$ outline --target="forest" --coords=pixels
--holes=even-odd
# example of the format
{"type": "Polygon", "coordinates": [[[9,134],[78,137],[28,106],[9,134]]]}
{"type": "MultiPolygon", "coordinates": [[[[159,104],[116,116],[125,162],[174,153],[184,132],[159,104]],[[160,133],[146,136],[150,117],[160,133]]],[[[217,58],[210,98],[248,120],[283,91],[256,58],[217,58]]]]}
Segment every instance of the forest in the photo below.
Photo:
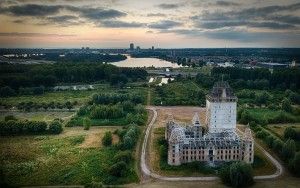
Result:
{"type": "Polygon", "coordinates": [[[14,64],[0,64],[0,96],[4,97],[18,95],[16,94],[24,92],[24,88],[29,88],[33,89],[33,93],[41,92],[41,87],[49,88],[54,86],[58,84],[79,83],[104,82],[110,83],[112,85],[123,85],[128,82],[141,80],[144,81],[147,76],[147,72],[140,68],[120,68],[113,65],[108,64],[96,63],[57,63],[53,64],[32,65],[14,64]]]}

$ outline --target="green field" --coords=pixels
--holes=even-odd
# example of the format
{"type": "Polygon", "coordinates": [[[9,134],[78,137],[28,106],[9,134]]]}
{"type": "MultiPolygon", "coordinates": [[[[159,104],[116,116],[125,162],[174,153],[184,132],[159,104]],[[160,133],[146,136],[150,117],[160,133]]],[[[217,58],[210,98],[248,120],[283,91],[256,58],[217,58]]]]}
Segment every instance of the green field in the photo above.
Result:
{"type": "Polygon", "coordinates": [[[95,93],[106,93],[117,92],[122,93],[139,92],[143,93],[143,96],[146,97],[146,92],[147,88],[141,87],[141,83],[133,83],[128,85],[128,87],[121,89],[114,87],[113,87],[108,84],[98,84],[95,86],[96,90],[92,90],[78,91],[80,90],[72,91],[57,91],[45,92],[44,94],[40,95],[26,95],[11,97],[4,98],[0,98],[0,104],[5,104],[13,106],[15,106],[19,103],[24,102],[47,103],[52,102],[57,102],[64,103],[67,101],[73,102],[76,101],[78,102],[78,105],[82,105],[89,101],[90,97],[95,93]]]}
{"type": "Polygon", "coordinates": [[[178,82],[173,82],[160,86],[156,86],[153,90],[153,96],[152,101],[154,105],[171,105],[169,106],[178,105],[183,105],[190,106],[188,105],[199,106],[204,106],[205,102],[205,93],[206,91],[202,88],[199,87],[195,82],[187,80],[188,81],[178,82]]]}
{"type": "Polygon", "coordinates": [[[4,120],[5,116],[12,115],[16,117],[17,119],[22,120],[39,121],[45,121],[47,122],[52,121],[57,118],[64,120],[70,119],[74,112],[64,111],[60,111],[56,112],[52,111],[47,112],[43,111],[35,112],[25,112],[9,111],[5,111],[7,112],[2,112],[0,115],[0,120],[4,120]]]}
{"type": "MultiPolygon", "coordinates": [[[[90,138],[96,135],[96,139],[102,140],[98,135],[102,135],[101,129],[95,129],[88,131],[83,131],[82,129],[68,128],[63,134],[55,136],[30,136],[0,137],[1,165],[1,169],[4,173],[6,182],[12,185],[18,186],[31,185],[84,185],[93,181],[98,182],[102,182],[106,184],[121,184],[135,182],[139,181],[135,169],[133,160],[129,165],[130,169],[125,177],[117,178],[109,175],[108,170],[116,161],[112,160],[118,151],[116,147],[90,147],[90,138]]],[[[103,131],[108,129],[103,128],[103,131]]]]}

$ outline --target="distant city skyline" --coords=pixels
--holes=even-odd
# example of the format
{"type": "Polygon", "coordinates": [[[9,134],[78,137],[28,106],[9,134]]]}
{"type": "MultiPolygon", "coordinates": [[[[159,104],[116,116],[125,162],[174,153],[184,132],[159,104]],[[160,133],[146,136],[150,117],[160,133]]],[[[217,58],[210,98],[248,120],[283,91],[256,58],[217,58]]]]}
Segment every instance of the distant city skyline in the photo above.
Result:
{"type": "Polygon", "coordinates": [[[0,0],[0,48],[79,48],[83,47],[98,48],[129,48],[130,43],[143,48],[187,48],[222,48],[245,47],[300,47],[300,0],[253,0],[243,1],[233,0],[227,1],[205,0],[201,1],[195,0],[168,0],[162,1],[120,0],[84,1],[72,0],[0,0]]]}

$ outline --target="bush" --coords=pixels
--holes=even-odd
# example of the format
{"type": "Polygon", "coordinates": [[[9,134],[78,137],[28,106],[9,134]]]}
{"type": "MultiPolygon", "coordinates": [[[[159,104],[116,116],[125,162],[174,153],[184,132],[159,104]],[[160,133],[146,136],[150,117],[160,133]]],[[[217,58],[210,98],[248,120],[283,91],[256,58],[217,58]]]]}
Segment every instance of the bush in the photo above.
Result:
{"type": "Polygon", "coordinates": [[[127,151],[119,151],[114,157],[114,161],[123,161],[128,164],[129,163],[133,160],[132,156],[131,151],[125,150],[127,151]]]}
{"type": "Polygon", "coordinates": [[[110,175],[118,177],[122,177],[126,176],[127,170],[127,166],[125,162],[123,161],[119,161],[121,162],[118,162],[111,166],[111,168],[109,170],[110,175]]]}
{"type": "Polygon", "coordinates": [[[272,135],[270,135],[265,138],[265,142],[268,146],[269,147],[271,148],[275,139],[272,135]]]}
{"type": "Polygon", "coordinates": [[[284,132],[284,138],[287,139],[296,139],[297,137],[297,131],[291,127],[287,127],[284,132]]]}
{"type": "Polygon", "coordinates": [[[47,123],[46,122],[36,121],[26,121],[28,120],[22,121],[18,121],[11,120],[7,121],[1,121],[0,124],[0,135],[9,135],[28,134],[37,134],[46,133],[47,125],[47,123]]]}
{"type": "Polygon", "coordinates": [[[287,161],[289,159],[294,157],[296,151],[296,147],[295,142],[294,140],[289,140],[291,139],[287,140],[284,144],[282,148],[282,152],[281,153],[284,160],[287,161]]]}
{"type": "Polygon", "coordinates": [[[246,187],[251,185],[254,183],[253,178],[253,174],[251,165],[247,164],[244,162],[235,162],[237,163],[233,163],[229,166],[226,166],[221,169],[219,175],[223,183],[234,187],[246,187]]]}
{"type": "Polygon", "coordinates": [[[286,111],[287,112],[291,112],[292,110],[291,101],[289,99],[285,98],[282,102],[282,110],[286,111]]]}
{"type": "Polygon", "coordinates": [[[127,129],[126,133],[123,138],[123,148],[127,150],[128,149],[133,149],[137,141],[139,133],[139,129],[138,126],[133,124],[134,125],[130,125],[127,129]]]}
{"type": "Polygon", "coordinates": [[[107,131],[102,139],[102,144],[105,146],[111,146],[112,142],[112,134],[109,130],[108,133],[107,131]]]}
{"type": "Polygon", "coordinates": [[[62,132],[63,130],[62,123],[59,121],[55,120],[51,122],[49,126],[49,132],[52,134],[58,134],[62,132]]]}
{"type": "Polygon", "coordinates": [[[292,160],[290,160],[289,164],[289,168],[293,174],[294,173],[296,176],[300,176],[300,152],[297,152],[292,160]]]}
{"type": "Polygon", "coordinates": [[[84,118],[83,122],[84,130],[89,130],[91,125],[91,120],[87,117],[85,118],[84,118]]]}
{"type": "Polygon", "coordinates": [[[7,121],[12,120],[16,121],[18,119],[16,117],[12,115],[7,115],[9,116],[5,116],[4,120],[7,121]]]}
{"type": "Polygon", "coordinates": [[[275,139],[272,144],[272,148],[275,152],[280,153],[281,149],[282,151],[283,144],[281,140],[277,139],[275,139]]]}

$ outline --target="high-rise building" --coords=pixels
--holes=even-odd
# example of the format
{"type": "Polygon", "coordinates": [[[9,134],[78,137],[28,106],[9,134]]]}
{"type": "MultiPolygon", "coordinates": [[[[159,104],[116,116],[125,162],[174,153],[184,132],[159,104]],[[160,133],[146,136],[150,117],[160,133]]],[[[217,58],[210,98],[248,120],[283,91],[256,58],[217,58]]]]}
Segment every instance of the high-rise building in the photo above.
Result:
{"type": "Polygon", "coordinates": [[[134,50],[134,44],[132,43],[130,43],[130,50],[134,50]]]}

